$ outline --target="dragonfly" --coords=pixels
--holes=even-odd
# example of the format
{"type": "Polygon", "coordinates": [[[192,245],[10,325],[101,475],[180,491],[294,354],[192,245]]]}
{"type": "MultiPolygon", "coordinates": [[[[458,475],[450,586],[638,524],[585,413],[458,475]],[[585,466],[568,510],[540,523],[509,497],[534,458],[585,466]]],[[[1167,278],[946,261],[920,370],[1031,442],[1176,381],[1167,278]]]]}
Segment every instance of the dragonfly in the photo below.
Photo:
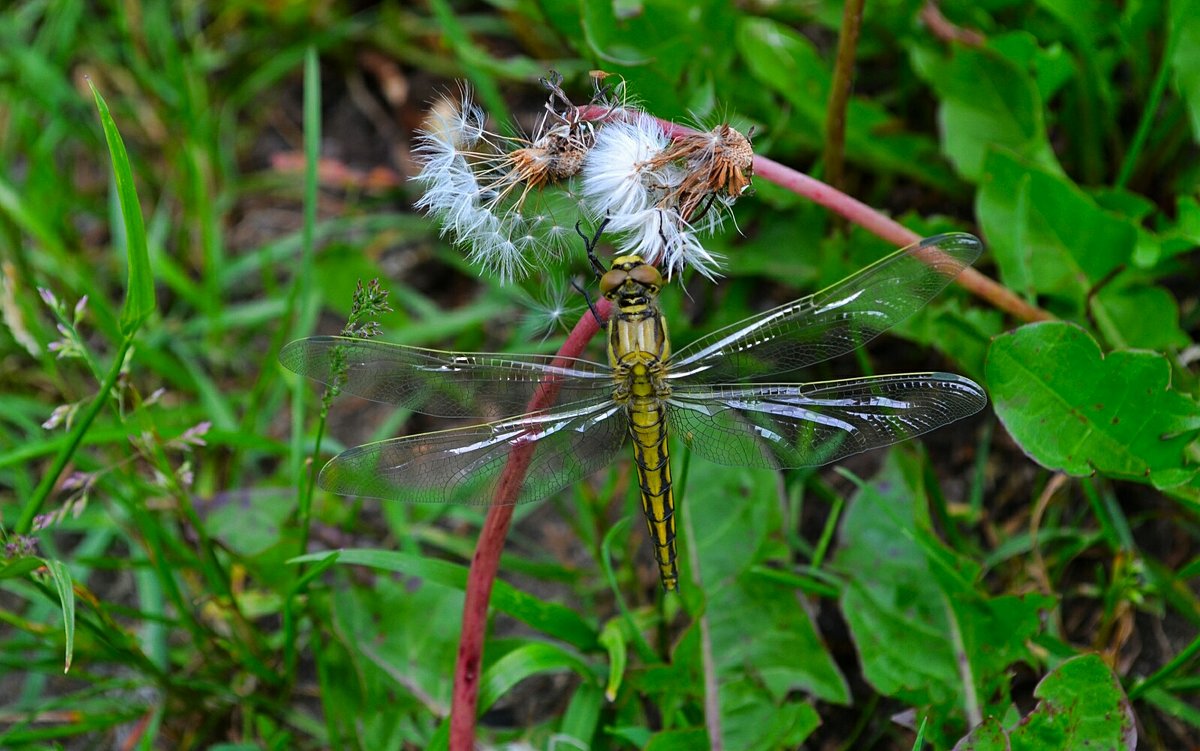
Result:
{"type": "Polygon", "coordinates": [[[289,343],[279,357],[289,370],[356,396],[434,416],[483,420],[480,424],[389,439],[351,448],[331,459],[320,472],[319,486],[336,494],[409,502],[490,505],[506,465],[520,449],[528,462],[523,484],[511,503],[541,500],[612,464],[626,442],[632,445],[644,515],[664,590],[677,590],[679,578],[668,436],[673,434],[692,453],[718,464],[779,469],[819,466],[915,437],[979,412],[988,402],[984,389],[966,377],[940,371],[807,382],[780,378],[857,349],[910,316],[940,292],[982,253],[979,239],[961,232],[923,239],[818,292],[719,329],[672,351],[659,297],[664,282],[657,268],[635,255],[617,256],[600,278],[599,289],[614,307],[607,328],[608,363],[552,355],[452,352],[342,337],[314,336],[289,343]],[[529,411],[535,394],[548,406],[529,411]]]}

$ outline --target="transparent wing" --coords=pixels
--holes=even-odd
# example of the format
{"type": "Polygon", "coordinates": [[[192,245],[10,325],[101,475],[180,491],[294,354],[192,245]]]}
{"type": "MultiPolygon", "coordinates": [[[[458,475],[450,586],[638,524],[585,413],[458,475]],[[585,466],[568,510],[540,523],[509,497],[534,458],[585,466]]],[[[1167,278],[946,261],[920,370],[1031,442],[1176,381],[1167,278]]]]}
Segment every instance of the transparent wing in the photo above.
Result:
{"type": "Polygon", "coordinates": [[[410,502],[455,503],[475,505],[489,505],[505,467],[518,448],[528,452],[528,467],[517,503],[539,500],[583,478],[611,462],[629,430],[625,409],[608,397],[480,425],[382,441],[349,449],[331,460],[320,473],[319,486],[334,493],[410,502]]]}
{"type": "Polygon", "coordinates": [[[869,267],[817,293],[720,329],[678,350],[669,362],[669,377],[708,383],[730,383],[776,375],[820,362],[855,349],[900,322],[927,303],[978,257],[983,246],[972,234],[956,233],[931,237],[888,256],[869,267]]]}
{"type": "Polygon", "coordinates": [[[779,468],[823,465],[855,454],[912,438],[978,412],[988,402],[982,387],[970,380],[947,372],[883,376],[796,385],[791,384],[676,386],[669,400],[670,429],[696,453],[717,464],[779,468]]]}
{"type": "Polygon", "coordinates": [[[331,386],[339,364],[345,365],[345,380],[338,385],[340,390],[370,400],[403,406],[425,414],[449,417],[474,417],[496,419],[527,411],[529,401],[538,388],[558,389],[553,403],[564,404],[612,393],[612,369],[586,360],[536,355],[449,352],[357,339],[322,336],[292,341],[280,353],[280,362],[290,370],[331,386]]]}

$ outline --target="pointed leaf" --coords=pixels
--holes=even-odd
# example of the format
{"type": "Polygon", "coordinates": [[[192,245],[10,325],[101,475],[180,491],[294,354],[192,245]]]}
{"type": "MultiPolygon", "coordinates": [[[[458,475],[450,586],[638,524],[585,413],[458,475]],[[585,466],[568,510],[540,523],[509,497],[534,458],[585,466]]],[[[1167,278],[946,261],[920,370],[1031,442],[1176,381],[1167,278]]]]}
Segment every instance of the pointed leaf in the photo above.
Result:
{"type": "Polygon", "coordinates": [[[94,84],[89,81],[99,113],[113,166],[118,200],[124,222],[124,234],[128,267],[126,298],[121,318],[122,333],[129,337],[152,313],[155,306],[154,282],[149,257],[145,227],[127,152],[106,103],[94,84]]]}
{"type": "Polygon", "coordinates": [[[68,672],[73,658],[73,647],[75,628],[75,601],[72,577],[66,564],[61,561],[49,559],[42,559],[45,565],[59,597],[64,620],[65,640],[65,652],[64,673],[68,672]]]}

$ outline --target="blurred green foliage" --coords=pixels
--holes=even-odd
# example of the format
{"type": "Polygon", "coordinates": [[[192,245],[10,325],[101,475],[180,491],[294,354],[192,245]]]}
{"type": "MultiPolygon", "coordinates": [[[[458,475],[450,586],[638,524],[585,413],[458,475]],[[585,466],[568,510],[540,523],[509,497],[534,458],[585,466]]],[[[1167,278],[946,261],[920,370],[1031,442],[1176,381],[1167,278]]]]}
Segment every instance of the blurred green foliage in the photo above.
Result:
{"type": "MultiPolygon", "coordinates": [[[[542,106],[535,78],[554,68],[586,99],[590,68],[622,74],[647,110],[665,118],[753,127],[759,152],[818,176],[841,3],[510,1],[406,4],[17,0],[0,15],[0,504],[8,558],[0,567],[0,740],[3,748],[437,748],[444,743],[467,560],[483,515],[476,509],[380,505],[316,493],[306,526],[307,464],[349,444],[397,435],[409,416],[338,402],[317,458],[314,398],[277,368],[274,355],[288,337],[338,329],[358,279],[382,276],[396,310],[381,320],[387,341],[469,350],[554,352],[573,319],[551,315],[581,257],[514,290],[480,278],[411,206],[409,143],[425,102],[463,77],[497,120],[527,128],[542,106]],[[89,82],[111,109],[112,127],[99,115],[89,82]],[[36,547],[22,536],[37,512],[36,547]]],[[[1198,454],[1197,357],[1200,215],[1200,1],[948,0],[867,2],[847,117],[845,190],[924,235],[955,228],[979,232],[991,250],[982,270],[1062,321],[1025,326],[958,289],[947,292],[898,332],[918,346],[877,345],[857,363],[818,368],[811,380],[867,370],[961,369],[989,387],[997,413],[833,473],[720,470],[694,459],[680,480],[682,560],[701,577],[677,597],[659,598],[625,462],[567,494],[522,511],[510,538],[483,667],[483,740],[543,748],[700,748],[720,726],[725,748],[913,748],[912,727],[934,748],[1031,748],[1123,747],[1133,708],[1145,748],[1178,748],[1197,733],[1198,454]],[[705,668],[715,675],[717,721],[705,717],[705,668]]],[[[663,296],[677,344],[838,279],[889,251],[887,244],[762,180],[737,210],[739,228],[711,244],[731,260],[719,287],[696,280],[663,296]]]]}

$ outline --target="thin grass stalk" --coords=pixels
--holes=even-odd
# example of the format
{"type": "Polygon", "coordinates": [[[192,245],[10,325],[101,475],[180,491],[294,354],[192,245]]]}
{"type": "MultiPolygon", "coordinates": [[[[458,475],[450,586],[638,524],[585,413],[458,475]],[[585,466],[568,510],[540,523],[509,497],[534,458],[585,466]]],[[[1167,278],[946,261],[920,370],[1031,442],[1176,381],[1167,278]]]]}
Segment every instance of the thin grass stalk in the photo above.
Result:
{"type": "Polygon", "coordinates": [[[133,333],[123,337],[106,376],[98,391],[76,422],[66,442],[24,506],[13,529],[16,534],[28,534],[32,529],[34,519],[40,512],[45,502],[57,484],[68,463],[72,460],[82,441],[97,416],[106,403],[118,380],[126,357],[133,343],[133,333]]]}
{"type": "MultiPolygon", "coordinates": [[[[712,643],[708,603],[705,596],[699,618],[701,656],[704,692],[703,696],[705,723],[710,751],[723,751],[723,738],[720,709],[719,685],[712,643]]],[[[698,592],[702,592],[703,581],[698,552],[698,539],[695,532],[691,514],[683,514],[682,519],[683,530],[686,537],[690,577],[698,592]]],[[[691,456],[691,452],[684,452],[683,465],[679,474],[679,496],[684,498],[691,456]]]]}
{"type": "Polygon", "coordinates": [[[845,0],[831,87],[826,113],[823,157],[824,175],[829,185],[841,191],[844,187],[844,169],[846,114],[853,83],[853,75],[857,46],[861,28],[865,0],[845,0]]]}

